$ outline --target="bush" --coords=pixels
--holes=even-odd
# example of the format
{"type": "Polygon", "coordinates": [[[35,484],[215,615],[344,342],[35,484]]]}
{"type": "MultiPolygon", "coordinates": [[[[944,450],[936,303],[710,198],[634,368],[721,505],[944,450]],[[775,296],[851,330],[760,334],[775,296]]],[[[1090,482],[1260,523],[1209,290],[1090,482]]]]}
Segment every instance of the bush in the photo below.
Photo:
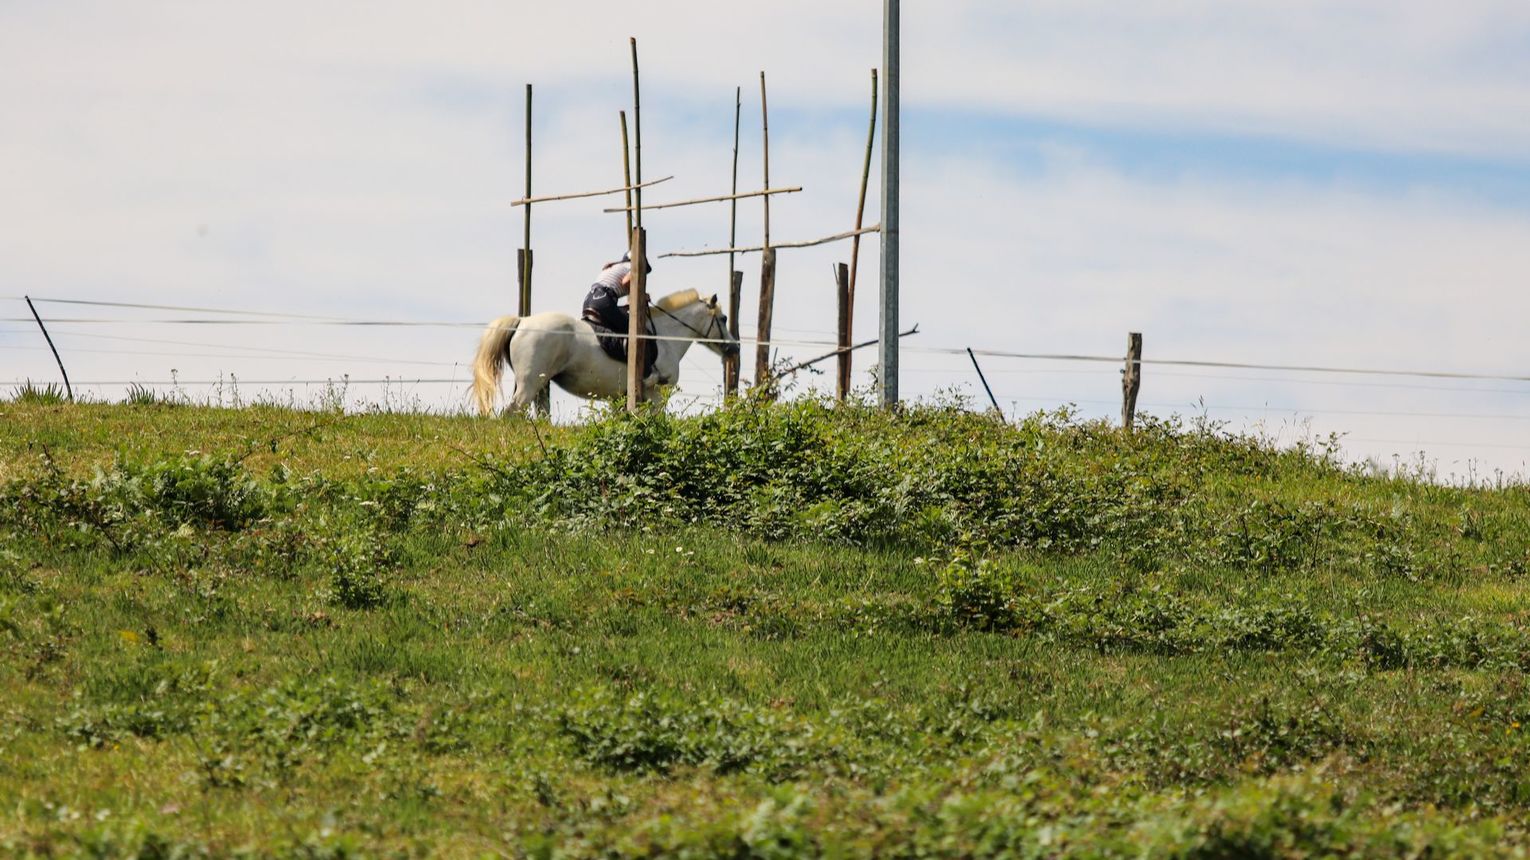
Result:
{"type": "Polygon", "coordinates": [[[801,747],[786,740],[790,730],[773,714],[754,711],[732,702],[682,701],[659,693],[638,693],[621,699],[608,692],[589,693],[563,710],[558,720],[562,733],[571,741],[577,754],[594,764],[619,771],[666,772],[678,765],[705,766],[723,773],[767,766],[776,771],[789,770],[798,764],[792,753],[801,747]]]}

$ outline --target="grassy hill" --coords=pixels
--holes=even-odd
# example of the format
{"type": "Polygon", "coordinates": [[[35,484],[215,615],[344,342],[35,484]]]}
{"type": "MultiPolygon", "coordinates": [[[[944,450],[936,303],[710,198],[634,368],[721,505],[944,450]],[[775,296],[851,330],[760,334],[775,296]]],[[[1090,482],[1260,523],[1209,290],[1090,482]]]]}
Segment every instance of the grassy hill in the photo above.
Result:
{"type": "Polygon", "coordinates": [[[352,855],[713,856],[1265,856],[1525,853],[1530,792],[1529,489],[1456,489],[1353,472],[1321,448],[1278,450],[1204,426],[1150,421],[1133,436],[1055,413],[1012,425],[938,406],[895,415],[802,402],[689,419],[616,417],[582,428],[418,415],[343,415],[158,405],[59,405],[0,402],[0,850],[42,856],[352,855]]]}

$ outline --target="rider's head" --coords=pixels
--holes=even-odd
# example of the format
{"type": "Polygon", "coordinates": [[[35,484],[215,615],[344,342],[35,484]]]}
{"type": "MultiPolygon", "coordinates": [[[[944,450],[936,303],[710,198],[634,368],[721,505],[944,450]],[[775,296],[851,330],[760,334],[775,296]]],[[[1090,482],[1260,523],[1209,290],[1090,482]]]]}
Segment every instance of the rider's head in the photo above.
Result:
{"type": "MultiPolygon", "coordinates": [[[[651,263],[645,256],[644,265],[644,274],[651,273],[652,269],[651,263]]],[[[629,263],[631,259],[630,250],[624,252],[620,262],[625,263],[629,263]]]]}

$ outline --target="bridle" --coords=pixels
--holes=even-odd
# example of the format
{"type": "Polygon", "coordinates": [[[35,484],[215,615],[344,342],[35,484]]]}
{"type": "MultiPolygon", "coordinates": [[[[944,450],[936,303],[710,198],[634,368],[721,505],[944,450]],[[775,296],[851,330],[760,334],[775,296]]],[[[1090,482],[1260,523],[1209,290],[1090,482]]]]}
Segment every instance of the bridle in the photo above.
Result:
{"type": "Polygon", "coordinates": [[[737,345],[729,341],[725,314],[714,314],[709,317],[710,321],[705,331],[701,331],[656,303],[649,302],[649,310],[656,310],[675,321],[695,335],[701,341],[718,341],[723,343],[725,352],[729,347],[736,348],[737,345]],[[713,336],[713,329],[717,330],[717,337],[713,336]]]}

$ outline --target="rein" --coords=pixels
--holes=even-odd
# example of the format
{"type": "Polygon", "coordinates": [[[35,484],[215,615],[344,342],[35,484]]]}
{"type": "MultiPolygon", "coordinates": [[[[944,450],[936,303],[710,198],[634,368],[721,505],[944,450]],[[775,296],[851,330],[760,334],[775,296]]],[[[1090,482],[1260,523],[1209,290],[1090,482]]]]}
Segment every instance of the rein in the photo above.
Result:
{"type": "MultiPolygon", "coordinates": [[[[656,303],[649,302],[649,310],[662,313],[696,335],[698,339],[709,341],[714,339],[711,335],[712,329],[718,327],[719,321],[717,316],[710,317],[711,322],[706,331],[702,332],[656,303]]],[[[726,336],[715,339],[726,342],[726,336]]],[[[725,328],[722,334],[726,334],[725,328]]]]}

